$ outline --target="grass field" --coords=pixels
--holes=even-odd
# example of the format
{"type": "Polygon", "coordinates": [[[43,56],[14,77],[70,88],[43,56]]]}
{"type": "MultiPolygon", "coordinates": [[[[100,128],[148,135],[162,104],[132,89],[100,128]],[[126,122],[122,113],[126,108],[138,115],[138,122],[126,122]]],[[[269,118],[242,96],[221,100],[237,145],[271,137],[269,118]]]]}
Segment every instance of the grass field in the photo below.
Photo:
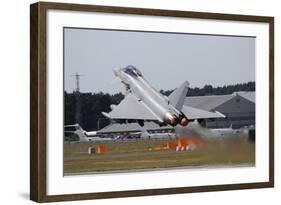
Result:
{"type": "MultiPolygon", "coordinates": [[[[66,144],[64,146],[64,174],[72,174],[107,171],[122,171],[159,168],[184,167],[188,166],[192,167],[201,166],[224,166],[229,167],[241,164],[245,164],[254,166],[255,162],[255,143],[249,143],[247,139],[238,137],[220,141],[203,141],[208,146],[206,146],[190,151],[158,150],[154,148],[171,140],[159,139],[136,140],[108,142],[102,143],[106,148],[106,153],[102,154],[88,154],[88,147],[96,147],[101,143],[66,144]]],[[[173,140],[175,144],[178,141],[173,140]]]]}

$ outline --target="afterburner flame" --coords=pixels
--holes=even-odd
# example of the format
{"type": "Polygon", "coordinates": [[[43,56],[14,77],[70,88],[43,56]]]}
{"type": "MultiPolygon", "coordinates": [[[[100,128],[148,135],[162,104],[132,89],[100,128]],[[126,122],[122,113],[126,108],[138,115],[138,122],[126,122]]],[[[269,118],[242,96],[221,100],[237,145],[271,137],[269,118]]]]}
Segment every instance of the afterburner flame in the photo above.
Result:
{"type": "Polygon", "coordinates": [[[185,117],[180,120],[180,125],[184,126],[188,125],[189,122],[187,118],[185,117]]]}

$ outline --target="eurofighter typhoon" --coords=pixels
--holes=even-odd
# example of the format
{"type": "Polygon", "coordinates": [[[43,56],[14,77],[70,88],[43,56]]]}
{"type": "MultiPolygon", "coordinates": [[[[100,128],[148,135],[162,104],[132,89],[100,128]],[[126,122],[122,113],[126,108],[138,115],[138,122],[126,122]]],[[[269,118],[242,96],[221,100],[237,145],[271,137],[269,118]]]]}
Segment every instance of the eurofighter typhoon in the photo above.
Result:
{"type": "Polygon", "coordinates": [[[117,105],[111,105],[112,110],[108,113],[102,112],[105,117],[112,119],[120,123],[134,122],[138,122],[140,126],[144,126],[144,121],[152,121],[162,126],[169,125],[174,126],[178,125],[185,126],[191,121],[198,120],[199,122],[207,118],[221,118],[225,116],[217,112],[210,112],[191,107],[184,105],[184,101],[188,90],[189,83],[185,81],[167,97],[163,95],[150,85],[143,76],[142,73],[135,67],[131,65],[124,68],[118,68],[113,70],[116,77],[118,77],[125,86],[126,88],[126,97],[117,105]]]}

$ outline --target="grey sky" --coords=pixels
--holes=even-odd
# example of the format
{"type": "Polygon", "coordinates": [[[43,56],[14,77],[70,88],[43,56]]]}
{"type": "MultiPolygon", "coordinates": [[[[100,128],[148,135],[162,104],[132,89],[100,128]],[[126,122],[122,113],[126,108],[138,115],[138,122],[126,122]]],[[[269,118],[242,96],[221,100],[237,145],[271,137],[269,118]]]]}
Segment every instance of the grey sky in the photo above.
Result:
{"type": "Polygon", "coordinates": [[[72,76],[77,72],[83,76],[80,79],[80,88],[81,92],[103,92],[116,93],[124,90],[122,85],[115,80],[112,69],[116,67],[124,67],[128,65],[133,65],[139,69],[147,80],[158,90],[162,89],[166,90],[175,88],[185,80],[189,81],[191,87],[202,87],[207,84],[215,86],[220,86],[246,82],[255,80],[255,38],[249,37],[217,36],[181,34],[119,31],[86,29],[79,29],[65,28],[64,42],[65,44],[64,52],[65,56],[65,91],[72,92],[75,87],[75,78],[72,76]]]}

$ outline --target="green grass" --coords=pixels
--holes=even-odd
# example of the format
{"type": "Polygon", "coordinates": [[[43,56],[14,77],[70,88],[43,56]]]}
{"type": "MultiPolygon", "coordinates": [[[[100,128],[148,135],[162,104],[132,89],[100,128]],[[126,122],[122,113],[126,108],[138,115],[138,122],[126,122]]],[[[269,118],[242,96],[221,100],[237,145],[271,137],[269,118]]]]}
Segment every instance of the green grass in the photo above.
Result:
{"type": "Polygon", "coordinates": [[[106,146],[107,152],[104,154],[87,154],[88,147],[97,147],[100,143],[72,144],[64,144],[64,174],[75,173],[109,171],[122,171],[140,169],[167,168],[174,167],[193,166],[216,165],[229,166],[243,164],[249,164],[254,165],[255,161],[255,147],[254,143],[250,143],[246,140],[248,139],[238,138],[214,142],[209,142],[207,147],[198,149],[190,152],[179,152],[168,150],[163,150],[155,151],[154,149],[157,145],[166,143],[169,140],[143,140],[124,142],[110,142],[102,143],[106,146]]]}

